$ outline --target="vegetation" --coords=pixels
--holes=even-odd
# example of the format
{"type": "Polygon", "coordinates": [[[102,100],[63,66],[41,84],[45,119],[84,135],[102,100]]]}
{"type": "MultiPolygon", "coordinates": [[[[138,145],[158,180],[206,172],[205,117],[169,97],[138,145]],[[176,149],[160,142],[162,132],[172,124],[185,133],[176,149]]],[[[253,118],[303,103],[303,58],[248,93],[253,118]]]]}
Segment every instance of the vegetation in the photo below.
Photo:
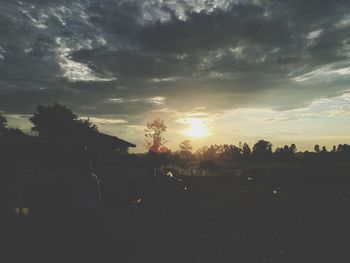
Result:
{"type": "MultiPolygon", "coordinates": [[[[297,146],[294,144],[277,147],[274,151],[271,142],[264,140],[257,141],[251,148],[247,143],[215,145],[203,146],[193,153],[193,148],[190,140],[184,140],[179,145],[179,150],[171,152],[166,146],[167,141],[164,136],[167,130],[167,126],[163,120],[156,119],[151,122],[147,123],[145,133],[146,147],[150,153],[160,154],[155,165],[160,166],[167,164],[172,164],[184,167],[192,166],[203,167],[231,166],[231,164],[246,166],[249,163],[264,163],[269,166],[274,163],[287,164],[303,164],[319,161],[324,164],[334,164],[344,162],[348,160],[350,153],[350,146],[347,144],[334,145],[329,152],[325,146],[315,145],[313,152],[303,152],[297,151],[297,146]],[[208,160],[216,162],[209,165],[206,164],[208,160]]],[[[39,137],[48,141],[57,142],[80,140],[87,134],[98,132],[98,127],[88,119],[81,119],[67,107],[56,103],[52,105],[43,106],[39,105],[30,120],[33,124],[32,130],[38,133],[39,137]]],[[[26,135],[21,130],[7,127],[7,119],[0,114],[0,137],[11,136],[17,137],[26,135]]],[[[142,154],[130,156],[130,157],[142,160],[142,154]]]]}
{"type": "Polygon", "coordinates": [[[4,116],[0,115],[0,131],[4,130],[7,124],[7,120],[4,116]]]}
{"type": "Polygon", "coordinates": [[[164,137],[164,133],[167,131],[167,127],[164,121],[160,119],[156,119],[151,122],[147,123],[147,126],[145,130],[146,146],[146,147],[150,152],[157,153],[161,153],[168,152],[168,150],[165,146],[166,140],[164,137]]]}
{"type": "Polygon", "coordinates": [[[115,246],[121,244],[124,251],[118,254],[121,262],[172,262],[167,258],[175,252],[182,262],[194,262],[201,258],[208,258],[208,262],[246,262],[286,262],[290,259],[311,258],[316,255],[320,245],[334,258],[341,249],[347,251],[347,242],[342,242],[340,238],[348,227],[349,174],[350,144],[339,144],[330,151],[324,146],[316,145],[313,152],[299,152],[295,144],[279,147],[273,150],[271,141],[260,140],[251,147],[246,143],[203,146],[194,153],[190,140],[180,142],[178,151],[171,152],[165,147],[167,126],[161,119],[148,123],[145,131],[148,153],[118,155],[98,154],[86,156],[86,151],[77,151],[70,155],[58,153],[63,140],[78,140],[85,134],[95,133],[99,129],[88,119],[81,119],[65,106],[56,104],[47,106],[39,106],[31,119],[40,141],[59,142],[43,149],[43,154],[34,159],[37,149],[13,146],[14,138],[22,138],[17,142],[24,145],[28,136],[19,130],[8,127],[6,118],[0,115],[0,150],[1,168],[0,201],[5,229],[5,239],[12,240],[17,250],[39,251],[38,247],[53,246],[57,251],[42,249],[41,253],[60,255],[72,248],[77,258],[96,252],[97,261],[104,257],[115,257],[115,246]],[[79,205],[84,194],[96,201],[94,209],[83,210],[79,205]],[[140,255],[136,261],[129,260],[136,250],[140,255]],[[320,234],[329,241],[328,247],[323,244],[320,234]],[[72,168],[62,169],[68,163],[78,164],[72,168]],[[98,185],[98,179],[102,182],[102,197],[98,185]],[[13,211],[22,220],[15,220],[13,211]],[[101,166],[95,165],[95,161],[102,162],[101,166]],[[2,147],[10,141],[10,147],[2,147]],[[162,257],[159,261],[152,259],[162,257]]]}
{"type": "Polygon", "coordinates": [[[40,138],[56,141],[60,141],[74,138],[75,137],[90,132],[97,132],[99,128],[88,119],[78,119],[78,116],[69,109],[68,108],[57,103],[52,105],[44,106],[39,105],[36,110],[35,114],[29,119],[33,124],[32,131],[38,132],[40,138]]]}

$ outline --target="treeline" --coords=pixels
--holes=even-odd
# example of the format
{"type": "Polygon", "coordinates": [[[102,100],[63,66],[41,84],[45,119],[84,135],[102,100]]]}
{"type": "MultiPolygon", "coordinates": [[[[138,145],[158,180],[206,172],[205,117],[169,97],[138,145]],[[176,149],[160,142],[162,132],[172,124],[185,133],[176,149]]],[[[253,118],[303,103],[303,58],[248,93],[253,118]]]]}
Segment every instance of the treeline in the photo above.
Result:
{"type": "Polygon", "coordinates": [[[264,140],[257,141],[252,147],[246,143],[239,143],[238,145],[230,144],[203,146],[196,151],[192,151],[192,147],[190,141],[186,140],[179,145],[180,150],[168,153],[170,159],[175,162],[186,163],[193,161],[203,161],[207,160],[216,161],[248,161],[271,162],[283,162],[306,161],[342,162],[346,162],[350,160],[350,144],[340,144],[337,146],[333,146],[330,151],[324,146],[315,145],[314,151],[298,151],[296,144],[287,145],[273,149],[271,142],[264,140]]]}
{"type": "MultiPolygon", "coordinates": [[[[296,160],[318,158],[326,161],[331,160],[345,161],[350,159],[350,144],[344,144],[334,145],[330,151],[325,146],[315,145],[314,150],[310,152],[306,151],[302,152],[297,150],[296,144],[287,145],[274,149],[271,142],[264,140],[260,140],[251,146],[247,143],[214,145],[204,146],[194,152],[190,140],[184,140],[179,146],[179,150],[175,151],[170,151],[165,145],[166,141],[163,136],[167,129],[166,123],[158,118],[152,122],[147,124],[145,130],[146,148],[152,153],[163,155],[162,160],[180,161],[186,163],[196,160],[249,161],[280,161],[284,162],[296,160]]],[[[39,138],[61,144],[65,144],[80,141],[85,135],[98,132],[98,127],[88,119],[81,119],[68,108],[56,103],[55,104],[46,106],[38,106],[33,116],[29,120],[33,123],[32,131],[37,133],[39,138]]],[[[7,121],[5,117],[0,114],[0,139],[12,137],[22,137],[26,136],[21,130],[7,127],[7,121]]]]}

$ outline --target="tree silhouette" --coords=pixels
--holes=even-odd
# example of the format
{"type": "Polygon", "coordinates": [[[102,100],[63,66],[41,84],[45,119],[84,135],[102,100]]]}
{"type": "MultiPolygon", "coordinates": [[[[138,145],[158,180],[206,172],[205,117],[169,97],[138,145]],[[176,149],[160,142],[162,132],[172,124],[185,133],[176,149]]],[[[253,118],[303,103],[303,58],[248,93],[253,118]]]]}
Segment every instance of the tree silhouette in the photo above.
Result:
{"type": "Polygon", "coordinates": [[[192,150],[193,148],[191,144],[191,141],[189,140],[185,140],[183,141],[179,144],[180,152],[182,155],[186,155],[187,156],[192,154],[192,150]]]}
{"type": "Polygon", "coordinates": [[[189,140],[183,140],[179,145],[180,150],[179,153],[179,158],[180,164],[184,166],[188,165],[188,163],[192,160],[193,160],[194,155],[193,157],[192,151],[193,147],[192,148],[191,141],[189,140]]]}
{"type": "Polygon", "coordinates": [[[0,136],[4,136],[6,132],[7,120],[5,117],[0,114],[0,136]]]}
{"type": "Polygon", "coordinates": [[[296,153],[297,149],[295,144],[294,143],[290,145],[292,146],[289,147],[289,152],[293,154],[294,155],[296,153]]]}
{"type": "Polygon", "coordinates": [[[275,154],[277,159],[283,160],[285,161],[290,160],[295,156],[296,150],[296,146],[295,144],[291,144],[291,146],[286,145],[283,147],[279,147],[275,150],[275,154]]]}
{"type": "Polygon", "coordinates": [[[314,151],[317,153],[321,152],[320,151],[320,146],[318,144],[314,146],[314,151]]]}
{"type": "Polygon", "coordinates": [[[93,132],[98,132],[98,126],[95,124],[91,122],[89,118],[85,119],[80,119],[76,120],[76,128],[78,132],[78,133],[93,132]]]}
{"type": "Polygon", "coordinates": [[[19,136],[23,136],[24,134],[20,129],[12,128],[8,128],[7,125],[7,121],[6,117],[5,117],[0,114],[0,136],[13,137],[19,136]]]}
{"type": "Polygon", "coordinates": [[[231,144],[232,145],[225,144],[224,145],[220,145],[218,148],[219,154],[222,158],[230,160],[239,160],[241,157],[241,152],[242,152],[241,148],[231,144]]]}
{"type": "Polygon", "coordinates": [[[0,114],[0,132],[6,128],[7,123],[7,119],[3,116],[0,114]]]}
{"type": "Polygon", "coordinates": [[[39,105],[36,110],[35,114],[29,119],[33,124],[32,130],[39,133],[39,137],[46,138],[55,138],[69,136],[71,135],[75,126],[78,117],[68,108],[57,103],[46,106],[39,105]]]}
{"type": "Polygon", "coordinates": [[[197,155],[204,159],[212,159],[212,160],[217,158],[218,157],[218,153],[220,146],[218,145],[210,145],[210,147],[206,146],[204,146],[198,149],[197,151],[197,155]]]}
{"type": "Polygon", "coordinates": [[[147,123],[145,131],[146,145],[147,149],[151,152],[157,153],[166,152],[168,151],[166,147],[163,145],[167,142],[163,136],[167,129],[167,127],[163,120],[159,119],[156,119],[151,122],[147,123]]]}
{"type": "Polygon", "coordinates": [[[271,156],[272,154],[272,144],[268,141],[263,140],[259,140],[258,142],[254,144],[253,149],[253,156],[258,158],[265,159],[271,156]]]}
{"type": "Polygon", "coordinates": [[[247,160],[248,159],[250,158],[251,154],[251,150],[248,144],[246,143],[244,143],[242,149],[242,154],[243,158],[247,160]]]}
{"type": "Polygon", "coordinates": [[[77,136],[82,136],[89,132],[97,132],[98,130],[97,126],[88,119],[78,119],[78,116],[65,106],[55,103],[56,104],[45,106],[39,105],[36,110],[35,114],[29,119],[33,124],[32,130],[39,133],[39,137],[50,140],[59,140],[73,138],[77,136]]]}
{"type": "Polygon", "coordinates": [[[338,153],[350,153],[350,145],[346,144],[339,144],[337,150],[338,153]]]}
{"type": "Polygon", "coordinates": [[[332,148],[332,153],[335,153],[337,150],[337,148],[334,144],[332,148]]]}

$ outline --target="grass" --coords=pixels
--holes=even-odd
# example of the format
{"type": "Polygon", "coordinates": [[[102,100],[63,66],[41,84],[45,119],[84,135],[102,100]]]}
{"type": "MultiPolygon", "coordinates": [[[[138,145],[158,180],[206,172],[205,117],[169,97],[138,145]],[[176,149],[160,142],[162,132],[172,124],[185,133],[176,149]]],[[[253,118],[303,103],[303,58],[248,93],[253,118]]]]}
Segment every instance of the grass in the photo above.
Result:
{"type": "MultiPolygon", "coordinates": [[[[349,211],[350,199],[350,167],[322,167],[317,169],[311,166],[305,167],[298,165],[285,166],[272,164],[268,165],[259,164],[241,167],[220,164],[220,169],[199,169],[198,167],[182,168],[174,166],[164,167],[158,172],[171,171],[182,179],[190,188],[189,195],[182,201],[168,203],[165,211],[152,206],[145,207],[138,213],[126,213],[127,210],[117,207],[110,213],[105,213],[97,231],[84,236],[85,242],[74,235],[75,231],[59,231],[64,244],[71,240],[78,256],[82,249],[88,258],[90,254],[89,248],[97,253],[100,261],[103,257],[126,262],[297,262],[347,262],[350,258],[347,251],[350,238],[350,215],[349,211]],[[176,215],[167,212],[176,211],[176,215]]],[[[60,223],[46,224],[40,223],[26,230],[27,244],[31,244],[29,236],[35,236],[35,248],[39,245],[40,235],[44,236],[46,245],[51,244],[46,240],[51,240],[57,247],[59,253],[64,255],[68,250],[67,246],[57,245],[57,231],[53,231],[60,223]],[[46,230],[45,234],[39,234],[44,225],[46,230]]],[[[158,196],[160,203],[162,203],[162,196],[158,196]]]]}

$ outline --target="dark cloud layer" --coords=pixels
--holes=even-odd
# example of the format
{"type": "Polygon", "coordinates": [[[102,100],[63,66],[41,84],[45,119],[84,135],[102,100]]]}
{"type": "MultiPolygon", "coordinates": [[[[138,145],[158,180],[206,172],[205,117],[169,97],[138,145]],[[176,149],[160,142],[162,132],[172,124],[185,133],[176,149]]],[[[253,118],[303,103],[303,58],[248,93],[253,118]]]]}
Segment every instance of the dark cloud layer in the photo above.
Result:
{"type": "Polygon", "coordinates": [[[275,1],[271,0],[221,1],[124,1],[120,0],[40,1],[20,1],[0,0],[0,111],[23,114],[32,112],[37,104],[45,104],[57,101],[67,104],[82,115],[116,114],[131,119],[142,113],[166,106],[178,110],[188,110],[196,106],[203,106],[216,111],[248,106],[280,109],[299,108],[322,96],[326,97],[338,95],[348,88],[346,84],[350,74],[350,2],[345,0],[295,0],[275,1]],[[160,97],[165,101],[153,100],[160,97]]]}

